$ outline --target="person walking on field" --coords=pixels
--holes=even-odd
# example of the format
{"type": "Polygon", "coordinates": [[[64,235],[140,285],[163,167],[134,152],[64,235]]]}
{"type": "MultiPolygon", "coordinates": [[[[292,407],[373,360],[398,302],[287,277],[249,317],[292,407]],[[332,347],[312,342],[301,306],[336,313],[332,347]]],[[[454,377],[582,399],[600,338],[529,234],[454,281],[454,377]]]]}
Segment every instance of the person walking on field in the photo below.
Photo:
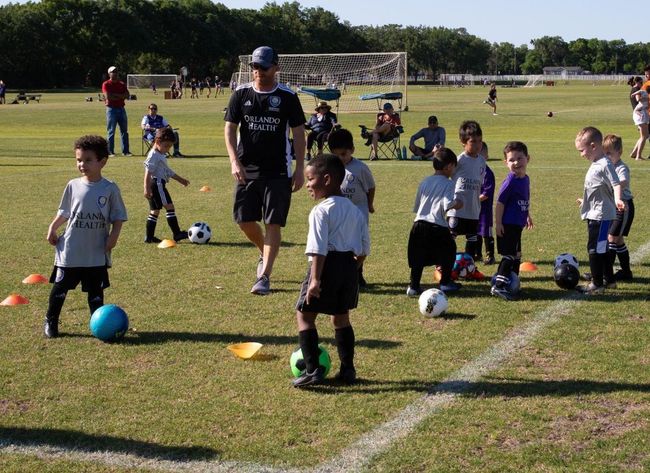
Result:
{"type": "Polygon", "coordinates": [[[291,200],[291,193],[299,190],[304,182],[305,132],[305,118],[301,104],[295,92],[275,80],[278,69],[278,55],[271,47],[261,46],[254,51],[250,65],[253,71],[253,82],[239,86],[231,96],[225,117],[225,141],[231,164],[231,172],[235,182],[233,217],[248,239],[257,247],[260,253],[257,268],[257,278],[250,292],[259,295],[270,294],[270,276],[281,244],[281,228],[285,226],[291,200]],[[289,140],[290,130],[293,140],[293,150],[289,140]],[[292,157],[297,161],[292,171],[292,157]],[[258,224],[261,219],[264,224],[264,229],[258,224]]]}
{"type": "Polygon", "coordinates": [[[115,131],[118,124],[120,128],[122,152],[124,156],[132,156],[129,149],[129,141],[127,117],[125,106],[125,101],[130,95],[128,90],[124,82],[119,80],[117,66],[112,66],[108,68],[109,79],[102,84],[102,91],[105,97],[107,128],[107,136],[109,156],[115,156],[114,143],[115,131]]]}

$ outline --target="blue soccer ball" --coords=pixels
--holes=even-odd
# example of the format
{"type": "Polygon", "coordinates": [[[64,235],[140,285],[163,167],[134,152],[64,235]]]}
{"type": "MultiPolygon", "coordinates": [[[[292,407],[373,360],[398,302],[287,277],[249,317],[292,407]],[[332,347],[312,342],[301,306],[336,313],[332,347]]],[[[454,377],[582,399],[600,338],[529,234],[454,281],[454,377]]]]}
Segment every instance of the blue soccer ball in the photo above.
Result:
{"type": "Polygon", "coordinates": [[[129,323],[127,313],[121,308],[113,303],[99,307],[92,315],[90,321],[90,329],[93,336],[105,342],[112,342],[122,339],[128,329],[129,323]]]}
{"type": "MultiPolygon", "coordinates": [[[[512,295],[517,294],[520,290],[520,280],[518,275],[513,271],[509,277],[510,282],[506,288],[512,295]]],[[[494,286],[496,285],[496,281],[497,273],[495,273],[491,279],[491,285],[494,286]]]]}

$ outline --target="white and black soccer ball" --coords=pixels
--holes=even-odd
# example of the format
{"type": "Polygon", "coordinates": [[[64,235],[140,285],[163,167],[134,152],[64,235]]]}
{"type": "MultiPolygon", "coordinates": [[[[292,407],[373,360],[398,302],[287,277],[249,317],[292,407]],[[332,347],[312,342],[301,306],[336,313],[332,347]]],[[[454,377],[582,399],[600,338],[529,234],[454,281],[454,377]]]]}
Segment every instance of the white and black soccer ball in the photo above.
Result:
{"type": "Polygon", "coordinates": [[[579,263],[577,259],[573,254],[569,253],[563,253],[559,255],[555,258],[554,269],[565,263],[573,266],[579,270],[579,263]]]}
{"type": "Polygon", "coordinates": [[[439,316],[445,312],[448,307],[448,301],[444,293],[440,290],[434,288],[430,288],[422,293],[419,298],[419,308],[422,315],[429,317],[434,317],[439,316]]]}
{"type": "Polygon", "coordinates": [[[196,222],[190,226],[187,232],[188,234],[188,238],[192,243],[199,244],[204,244],[208,243],[212,235],[210,226],[205,222],[196,222]]]}

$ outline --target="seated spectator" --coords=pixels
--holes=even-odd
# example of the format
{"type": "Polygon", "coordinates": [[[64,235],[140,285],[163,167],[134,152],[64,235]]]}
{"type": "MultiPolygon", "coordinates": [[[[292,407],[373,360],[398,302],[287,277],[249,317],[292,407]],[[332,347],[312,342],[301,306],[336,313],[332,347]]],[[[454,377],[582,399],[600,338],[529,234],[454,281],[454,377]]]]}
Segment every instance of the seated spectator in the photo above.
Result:
{"type": "Polygon", "coordinates": [[[374,129],[369,132],[365,126],[362,126],[362,137],[367,138],[366,146],[371,146],[372,150],[370,159],[374,160],[378,159],[377,150],[377,143],[380,141],[387,141],[399,135],[397,127],[401,125],[401,120],[399,114],[395,112],[391,103],[385,103],[383,106],[383,111],[377,114],[376,124],[374,129]]]}
{"type": "Polygon", "coordinates": [[[312,114],[305,127],[310,131],[307,137],[307,160],[311,159],[311,151],[314,141],[316,141],[318,151],[317,156],[322,155],[324,144],[330,133],[337,124],[337,115],[331,112],[331,106],[324,101],[320,101],[315,109],[316,113],[312,114]]]}
{"type": "Polygon", "coordinates": [[[5,99],[6,93],[6,86],[3,80],[0,80],[0,104],[5,104],[6,102],[6,97],[5,99]]]}
{"type": "MultiPolygon", "coordinates": [[[[158,109],[156,104],[152,103],[148,108],[149,113],[144,116],[141,123],[141,127],[144,131],[143,138],[150,142],[153,142],[157,129],[171,127],[166,119],[161,115],[157,114],[158,109]]],[[[175,157],[181,157],[183,156],[180,151],[180,141],[178,132],[174,130],[175,141],[173,146],[174,150],[173,155],[175,157]]]]}
{"type": "Polygon", "coordinates": [[[421,158],[422,159],[432,159],[433,154],[440,148],[445,147],[446,136],[446,132],[444,128],[439,126],[437,117],[433,115],[428,118],[428,126],[423,128],[410,137],[409,149],[413,155],[421,158]],[[424,141],[424,148],[419,147],[415,143],[417,140],[422,138],[424,141]]]}

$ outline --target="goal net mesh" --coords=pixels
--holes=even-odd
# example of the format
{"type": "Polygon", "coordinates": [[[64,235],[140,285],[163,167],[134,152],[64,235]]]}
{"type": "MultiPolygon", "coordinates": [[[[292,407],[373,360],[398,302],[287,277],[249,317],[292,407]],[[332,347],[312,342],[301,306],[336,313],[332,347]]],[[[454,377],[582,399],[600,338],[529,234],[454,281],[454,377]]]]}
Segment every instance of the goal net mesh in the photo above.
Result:
{"type": "Polygon", "coordinates": [[[177,79],[176,74],[127,74],[127,88],[132,89],[144,89],[151,88],[152,84],[161,89],[168,89],[173,81],[177,79]]]}
{"type": "MultiPolygon", "coordinates": [[[[293,90],[297,90],[305,111],[313,109],[314,103],[323,98],[305,93],[299,93],[303,90],[316,91],[340,91],[338,112],[376,112],[378,108],[378,99],[361,100],[360,96],[371,94],[402,93],[401,103],[391,100],[395,109],[406,108],[407,90],[406,77],[407,57],[405,52],[384,52],[379,53],[315,54],[301,54],[279,55],[279,71],[277,75],[278,82],[289,84],[293,90]]],[[[239,67],[231,79],[239,85],[253,81],[253,72],[249,65],[251,59],[251,55],[241,55],[239,59],[239,67]]],[[[335,100],[328,100],[332,106],[336,105],[335,100]]],[[[379,98],[379,104],[383,99],[379,98]]]]}

